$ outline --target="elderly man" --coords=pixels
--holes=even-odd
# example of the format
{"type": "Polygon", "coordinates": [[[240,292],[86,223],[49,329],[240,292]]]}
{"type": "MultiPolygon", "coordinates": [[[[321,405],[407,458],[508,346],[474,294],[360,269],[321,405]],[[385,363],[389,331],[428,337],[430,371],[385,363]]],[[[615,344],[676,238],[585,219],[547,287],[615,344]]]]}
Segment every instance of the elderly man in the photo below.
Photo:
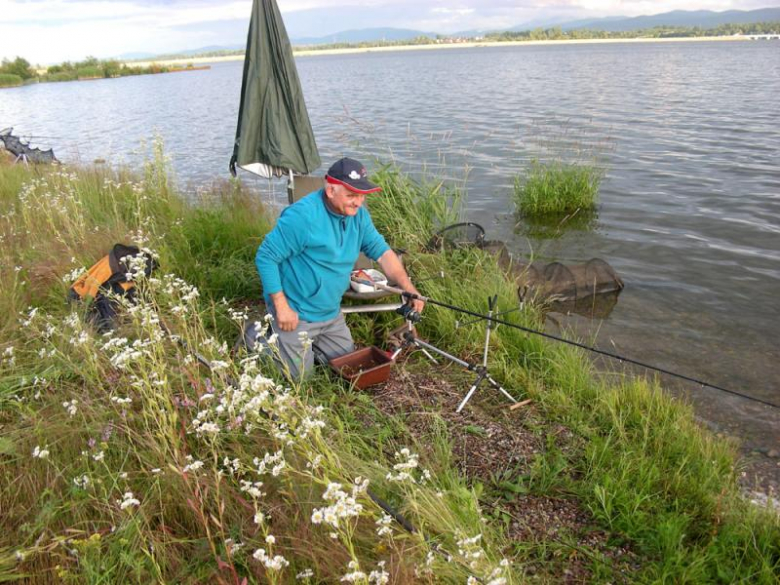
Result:
{"type": "MultiPolygon", "coordinates": [[[[266,304],[273,317],[272,326],[282,358],[294,378],[311,372],[316,353],[329,360],[354,350],[353,340],[340,309],[341,298],[349,286],[351,272],[360,252],[377,262],[389,280],[407,292],[418,294],[398,257],[375,228],[368,212],[363,205],[368,194],[379,192],[381,188],[368,181],[365,167],[354,159],[342,158],[331,166],[325,177],[324,188],[309,194],[284,210],[274,228],[266,237],[257,252],[256,263],[262,282],[266,304]]],[[[415,301],[415,310],[422,311],[422,301],[415,301]]]]}

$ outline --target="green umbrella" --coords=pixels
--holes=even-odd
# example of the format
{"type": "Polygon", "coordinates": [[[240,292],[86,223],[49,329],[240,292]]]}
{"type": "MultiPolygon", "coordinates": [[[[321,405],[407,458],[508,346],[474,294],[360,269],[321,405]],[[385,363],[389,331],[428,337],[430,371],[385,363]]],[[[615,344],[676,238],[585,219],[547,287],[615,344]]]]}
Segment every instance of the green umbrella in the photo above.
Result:
{"type": "Polygon", "coordinates": [[[278,176],[290,173],[307,174],[319,167],[321,163],[304,100],[290,42],[275,0],[254,0],[248,37],[235,142],[230,164],[231,173],[235,176],[235,166],[265,177],[278,176]]]}

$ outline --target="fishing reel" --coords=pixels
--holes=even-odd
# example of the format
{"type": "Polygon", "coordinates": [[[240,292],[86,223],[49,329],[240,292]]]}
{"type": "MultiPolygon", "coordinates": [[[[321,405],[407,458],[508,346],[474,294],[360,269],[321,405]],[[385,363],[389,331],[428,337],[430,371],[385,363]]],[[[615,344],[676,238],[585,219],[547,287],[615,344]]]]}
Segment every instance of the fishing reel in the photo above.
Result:
{"type": "Polygon", "coordinates": [[[411,323],[416,323],[420,322],[421,318],[421,314],[413,308],[413,306],[409,303],[405,303],[397,308],[395,312],[411,323]]]}

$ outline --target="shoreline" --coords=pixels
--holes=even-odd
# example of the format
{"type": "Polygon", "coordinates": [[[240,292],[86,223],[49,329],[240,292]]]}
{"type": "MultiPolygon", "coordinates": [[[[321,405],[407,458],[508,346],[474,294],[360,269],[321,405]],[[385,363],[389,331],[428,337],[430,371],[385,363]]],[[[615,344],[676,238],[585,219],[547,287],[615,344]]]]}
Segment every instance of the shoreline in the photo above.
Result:
{"type": "MultiPolygon", "coordinates": [[[[536,41],[478,41],[459,43],[452,43],[364,47],[324,49],[293,49],[293,56],[301,56],[334,55],[380,52],[469,48],[485,48],[489,47],[590,44],[639,43],[701,42],[716,41],[746,41],[753,40],[746,36],[716,36],[712,37],[681,37],[659,38],[601,39],[544,40],[536,41]]],[[[222,55],[209,57],[186,57],[171,59],[135,61],[127,61],[123,63],[129,66],[174,65],[192,63],[215,63],[235,61],[244,61],[244,55],[222,55]]]]}

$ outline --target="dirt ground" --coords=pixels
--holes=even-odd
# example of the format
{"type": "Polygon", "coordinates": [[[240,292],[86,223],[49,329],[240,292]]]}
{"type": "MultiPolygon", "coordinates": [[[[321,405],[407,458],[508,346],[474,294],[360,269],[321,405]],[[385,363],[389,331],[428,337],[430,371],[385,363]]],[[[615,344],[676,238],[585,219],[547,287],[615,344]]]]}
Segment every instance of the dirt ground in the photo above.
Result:
{"type": "Polygon", "coordinates": [[[615,544],[618,539],[594,527],[590,513],[574,496],[553,489],[547,494],[532,490],[516,493],[500,489],[502,481],[511,483],[528,472],[536,457],[552,442],[564,457],[577,448],[576,439],[568,428],[542,420],[532,403],[510,410],[510,404],[495,390],[483,384],[461,413],[454,412],[476,375],[454,368],[426,367],[422,373],[400,366],[394,368],[387,383],[369,389],[378,408],[389,415],[403,414],[406,425],[422,446],[433,431],[431,412],[445,420],[451,443],[453,460],[463,475],[472,481],[480,481],[486,488],[482,497],[485,513],[503,523],[507,535],[519,548],[531,547],[530,560],[524,567],[529,578],[560,583],[590,583],[594,563],[601,563],[613,569],[613,580],[628,580],[626,574],[636,569],[636,558],[627,547],[615,544]]]}

